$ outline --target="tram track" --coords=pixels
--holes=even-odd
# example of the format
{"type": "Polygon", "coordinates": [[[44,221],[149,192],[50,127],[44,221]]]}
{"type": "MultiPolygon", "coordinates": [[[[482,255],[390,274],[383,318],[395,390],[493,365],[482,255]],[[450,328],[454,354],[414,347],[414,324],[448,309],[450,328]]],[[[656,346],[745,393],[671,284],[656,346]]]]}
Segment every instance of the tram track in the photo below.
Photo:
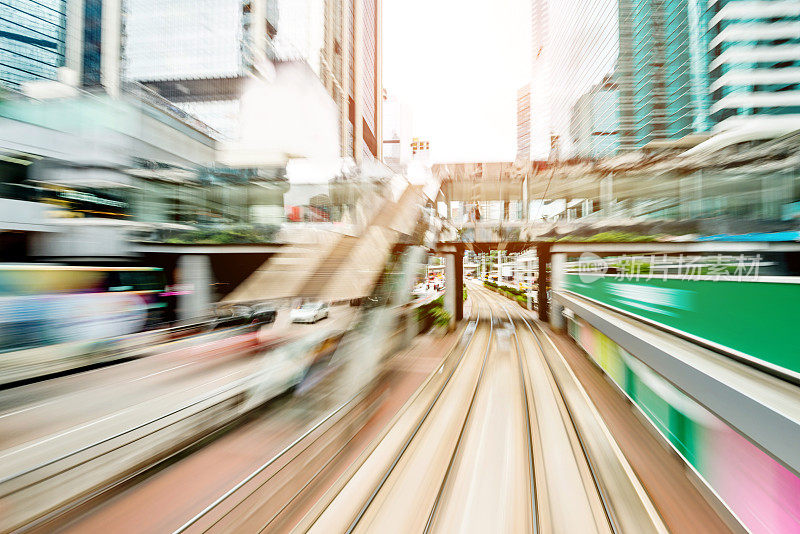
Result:
{"type": "MultiPolygon", "coordinates": [[[[415,500],[416,496],[428,501],[432,489],[438,487],[443,474],[427,473],[422,484],[428,487],[428,492],[411,493],[416,482],[403,475],[410,470],[423,469],[430,459],[442,470],[442,461],[453,457],[453,450],[457,445],[452,438],[439,448],[426,448],[427,455],[418,456],[420,440],[429,443],[438,439],[435,433],[436,423],[444,417],[453,430],[463,427],[463,421],[468,416],[469,408],[464,412],[461,404],[452,402],[453,392],[464,389],[471,390],[470,402],[474,399],[493,334],[491,315],[485,316],[486,310],[478,306],[469,338],[457,360],[420,417],[405,436],[400,447],[391,454],[391,460],[372,489],[355,514],[343,530],[347,532],[386,528],[383,522],[386,516],[376,516],[375,511],[381,509],[375,502],[393,501],[404,496],[415,500]],[[483,358],[475,362],[474,354],[483,354],[483,358]],[[415,461],[416,465],[409,467],[406,462],[415,461]]],[[[418,504],[426,508],[432,505],[423,503],[418,504]]],[[[414,523],[420,522],[419,516],[414,523]]],[[[423,525],[414,525],[419,529],[423,525]]]]}
{"type": "Polygon", "coordinates": [[[565,409],[565,424],[571,427],[578,440],[578,444],[589,469],[595,490],[602,504],[611,532],[642,532],[665,533],[667,529],[656,508],[608,429],[599,413],[566,361],[546,334],[536,322],[520,310],[518,313],[524,328],[534,341],[541,362],[546,366],[565,409]],[[553,350],[544,349],[547,343],[553,350]]]}
{"type": "Polygon", "coordinates": [[[536,354],[532,359],[541,363],[553,386],[553,393],[560,398],[563,423],[577,439],[578,447],[574,449],[576,457],[582,458],[588,468],[594,490],[601,503],[609,529],[613,532],[667,532],[666,527],[649,497],[608,430],[599,413],[565,360],[548,336],[528,314],[511,305],[521,326],[520,330],[534,342],[522,344],[536,354]],[[549,344],[552,350],[544,348],[549,344]]]}
{"type": "MultiPolygon", "coordinates": [[[[481,364],[473,357],[478,350],[482,355],[488,345],[491,326],[481,307],[475,306],[476,316],[469,324],[459,345],[449,359],[433,373],[401,415],[377,442],[371,451],[362,458],[347,475],[338,489],[330,494],[298,525],[295,531],[313,530],[321,527],[327,531],[360,531],[370,529],[391,528],[380,524],[387,516],[375,517],[374,512],[383,508],[379,502],[421,498],[427,502],[420,505],[430,509],[434,492],[440,485],[444,472],[445,461],[451,458],[455,442],[454,431],[461,427],[466,411],[462,405],[452,402],[451,393],[468,387],[473,390],[481,364]],[[434,465],[439,467],[431,472],[422,473],[424,480],[417,482],[402,475],[410,470],[407,461],[416,459],[416,467],[434,465]],[[441,421],[443,416],[448,422],[449,431],[441,434],[431,432],[431,421],[441,421]],[[424,448],[427,456],[419,454],[419,441],[422,436],[426,442],[437,442],[444,437],[442,445],[424,448]],[[414,486],[425,486],[427,491],[415,491],[414,486]]],[[[394,529],[423,529],[426,517],[406,517],[419,525],[394,525],[394,529]]],[[[412,501],[411,506],[419,506],[412,501]]]]}
{"type": "MultiPolygon", "coordinates": [[[[495,305],[485,296],[476,294],[472,301],[478,309],[475,332],[454,369],[437,394],[426,407],[424,414],[389,454],[377,455],[386,459],[381,475],[372,479],[364,473],[356,473],[326,508],[295,530],[362,532],[386,529],[429,532],[462,529],[465,514],[458,512],[473,508],[476,518],[495,519],[507,507],[514,512],[508,514],[505,530],[535,531],[536,517],[532,470],[533,466],[527,419],[527,395],[524,381],[519,374],[520,364],[506,348],[514,324],[496,316],[495,305]],[[492,447],[481,452],[484,440],[483,428],[490,428],[517,442],[510,468],[493,469],[502,490],[492,498],[475,500],[474,495],[462,492],[464,478],[474,478],[476,466],[500,455],[505,445],[496,439],[492,447]],[[511,419],[503,417],[508,395],[519,404],[511,419]],[[526,495],[523,507],[507,501],[519,499],[519,495],[526,495]],[[477,453],[479,457],[478,464],[472,461],[477,453]],[[360,503],[356,509],[352,504],[355,499],[360,503]]],[[[379,463],[367,461],[362,472],[379,463]]],[[[483,487],[490,492],[496,492],[490,484],[483,487]]]]}
{"type": "Polygon", "coordinates": [[[524,343],[526,331],[535,336],[523,315],[514,309],[513,317],[505,303],[498,303],[511,323],[515,324],[514,333],[519,355],[521,378],[529,381],[532,394],[528,404],[533,403],[531,427],[531,443],[532,455],[539,458],[540,469],[532,472],[538,488],[535,507],[538,513],[539,523],[543,532],[558,530],[588,532],[617,532],[609,520],[609,513],[606,503],[598,492],[597,482],[591,467],[591,461],[581,443],[579,432],[571,422],[569,411],[562,398],[556,382],[546,365],[543,353],[536,344],[524,343]],[[517,332],[516,323],[521,323],[523,337],[517,332]],[[572,454],[564,454],[568,449],[572,454]]]}
{"type": "Polygon", "coordinates": [[[522,312],[479,286],[470,290],[474,314],[454,348],[388,425],[338,477],[316,504],[308,503],[308,491],[349,446],[363,421],[346,403],[176,531],[206,532],[239,531],[350,532],[394,531],[423,532],[479,531],[536,532],[572,531],[604,533],[665,531],[654,509],[625,501],[648,498],[624,472],[621,479],[614,459],[597,447],[597,433],[585,436],[587,408],[564,381],[564,370],[555,368],[536,324],[522,312]]]}
{"type": "MultiPolygon", "coordinates": [[[[342,459],[365,425],[370,413],[382,403],[379,385],[368,392],[361,392],[322,418],[294,441],[232,487],[194,516],[173,531],[176,534],[184,532],[226,532],[232,530],[254,532],[289,530],[294,523],[292,517],[307,504],[304,500],[317,484],[327,475],[326,471],[335,471],[335,464],[342,459]]],[[[475,333],[475,321],[462,334],[461,341],[437,368],[439,372],[430,376],[420,389],[433,382],[449,367],[448,380],[464,353],[454,354],[461,346],[468,347],[475,333]]],[[[301,513],[294,521],[303,517],[301,513]]]]}
{"type": "Polygon", "coordinates": [[[496,335],[487,352],[486,370],[476,388],[475,399],[480,398],[480,407],[473,405],[460,434],[462,438],[455,450],[439,494],[426,526],[426,532],[441,532],[494,529],[504,531],[537,531],[532,453],[528,415],[527,390],[520,366],[519,353],[510,342],[515,335],[515,324],[511,321],[506,322],[497,311],[499,305],[483,295],[477,294],[485,302],[495,328],[496,335]]]}
{"type": "MultiPolygon", "coordinates": [[[[343,532],[399,531],[420,532],[484,531],[518,531],[541,532],[568,531],[611,533],[631,531],[631,525],[638,532],[665,532],[663,525],[643,492],[620,490],[622,496],[643,500],[642,511],[630,512],[637,504],[625,504],[612,497],[608,473],[621,471],[617,465],[597,465],[609,462],[607,455],[594,459],[598,447],[584,438],[585,416],[578,424],[571,411],[591,409],[575,402],[574,394],[566,395],[552,367],[536,328],[519,309],[513,311],[490,292],[473,285],[470,293],[478,313],[475,330],[460,358],[435,396],[429,396],[420,418],[401,432],[403,439],[388,439],[376,445],[373,454],[343,482],[338,491],[299,524],[294,531],[343,532]],[[624,522],[618,518],[619,506],[627,507],[624,522]]],[[[637,486],[628,471],[616,484],[637,486]]]]}
{"type": "Polygon", "coordinates": [[[475,387],[470,398],[469,404],[463,425],[459,433],[454,452],[451,458],[441,484],[438,491],[432,508],[428,516],[424,531],[426,533],[430,532],[432,526],[436,516],[443,493],[452,471],[454,463],[462,444],[469,419],[474,410],[476,399],[486,367],[486,363],[491,345],[494,328],[494,321],[491,314],[489,318],[490,324],[490,328],[489,339],[484,353],[480,371],[475,387]]]}

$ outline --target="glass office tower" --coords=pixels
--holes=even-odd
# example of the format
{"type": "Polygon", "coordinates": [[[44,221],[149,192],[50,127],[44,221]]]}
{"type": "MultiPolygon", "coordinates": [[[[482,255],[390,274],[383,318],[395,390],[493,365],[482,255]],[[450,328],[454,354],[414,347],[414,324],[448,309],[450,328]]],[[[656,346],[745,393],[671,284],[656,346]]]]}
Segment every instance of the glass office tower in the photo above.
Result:
{"type": "Polygon", "coordinates": [[[707,131],[709,127],[707,16],[704,0],[620,0],[620,52],[618,78],[621,90],[620,117],[621,144],[628,149],[638,148],[654,140],[679,139],[692,133],[707,131]]]}
{"type": "Polygon", "coordinates": [[[0,83],[11,90],[18,90],[21,83],[34,80],[55,80],[57,68],[63,66],[65,61],[66,19],[66,0],[6,0],[0,3],[0,83]]]}

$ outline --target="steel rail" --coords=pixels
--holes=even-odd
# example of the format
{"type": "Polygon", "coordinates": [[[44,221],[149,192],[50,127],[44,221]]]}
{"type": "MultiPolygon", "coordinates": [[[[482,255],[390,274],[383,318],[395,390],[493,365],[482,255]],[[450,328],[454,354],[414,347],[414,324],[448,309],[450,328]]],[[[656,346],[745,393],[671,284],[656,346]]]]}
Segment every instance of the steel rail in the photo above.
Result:
{"type": "MultiPolygon", "coordinates": [[[[251,491],[240,499],[229,509],[218,518],[211,524],[202,531],[207,532],[232,512],[239,506],[261,489],[266,484],[276,476],[294,460],[296,459],[305,452],[320,439],[325,436],[326,432],[330,430],[330,428],[317,436],[295,454],[285,463],[273,473],[270,475],[251,491]]],[[[325,465],[326,467],[341,451],[342,449],[354,439],[358,432],[358,430],[354,435],[349,438],[343,447],[338,450],[325,465]]],[[[343,414],[339,420],[333,422],[332,426],[342,422],[351,412],[349,412],[343,414]]],[[[364,388],[362,388],[354,398],[360,396],[360,394],[364,392],[364,388]]],[[[307,437],[316,429],[311,429],[310,432],[305,433],[305,437],[307,437]]],[[[284,449],[278,454],[288,453],[288,449],[284,449]]],[[[286,503],[279,513],[290,504],[286,503]]],[[[277,514],[269,520],[271,521],[280,514],[277,514]]],[[[258,468],[263,473],[263,465],[258,468]]],[[[291,502],[297,495],[296,495],[289,500],[291,502]]],[[[321,470],[315,473],[315,477],[321,471],[321,470]]],[[[198,514],[197,519],[199,519],[200,514],[198,514]]],[[[331,416],[336,414],[327,414],[331,416]]],[[[298,440],[295,440],[296,445],[298,440]]],[[[303,489],[308,485],[306,484],[303,489]]],[[[214,501],[220,504],[220,502],[214,501]]]]}
{"type": "MultiPolygon", "coordinates": [[[[193,525],[269,467],[315,431],[354,401],[360,398],[365,389],[362,389],[350,399],[328,414],[291,443],[218,498],[197,514],[175,530],[172,534],[179,534],[185,531],[193,525]]],[[[236,505],[206,529],[205,532],[212,527],[220,520],[257,491],[282,469],[306,450],[325,434],[323,433],[295,455],[282,467],[239,501],[236,505]]],[[[297,494],[268,521],[267,526],[308,486],[308,482],[297,494]]],[[[477,329],[473,329],[464,351],[468,348],[477,329]]],[[[330,463],[330,459],[322,468],[322,470],[330,463]]],[[[451,372],[450,377],[457,366],[456,364],[451,372]]],[[[332,459],[336,457],[340,451],[336,452],[332,459]]],[[[458,361],[463,357],[463,352],[458,361]]],[[[477,318],[474,325],[477,326],[477,318]]]]}
{"type": "Polygon", "coordinates": [[[348,400],[342,403],[331,412],[326,415],[313,425],[305,432],[242,480],[235,485],[197,514],[173,531],[173,534],[178,534],[185,531],[224,501],[274,463],[303,440],[356,400],[360,399],[363,390],[358,390],[360,391],[348,400]]]}
{"type": "Polygon", "coordinates": [[[360,426],[358,431],[348,438],[346,442],[318,469],[314,473],[302,487],[276,512],[271,516],[258,532],[260,533],[265,531],[294,501],[311,485],[316,481],[316,477],[320,475],[350,444],[357,436],[359,432],[363,429],[366,423],[360,426]]]}
{"type": "Polygon", "coordinates": [[[561,387],[555,379],[555,375],[549,362],[539,336],[525,317],[524,314],[519,314],[538,345],[541,357],[554,379],[557,391],[567,409],[566,412],[572,427],[576,435],[584,457],[586,461],[596,490],[602,504],[605,515],[612,532],[617,533],[621,532],[619,525],[607,494],[600,482],[596,466],[591,457],[575,421],[569,409],[561,387]]]}
{"type": "MultiPolygon", "coordinates": [[[[262,527],[258,532],[260,533],[265,531],[306,489],[309,486],[314,482],[316,477],[325,470],[355,437],[354,433],[341,448],[337,450],[335,454],[319,468],[301,488],[274,514],[270,518],[262,527]]],[[[469,312],[465,318],[469,321],[472,312],[471,307],[469,312]]]]}
{"type": "MultiPolygon", "coordinates": [[[[431,402],[413,430],[388,468],[383,474],[381,479],[361,507],[346,531],[348,534],[352,533],[381,489],[384,485],[428,417],[449,383],[455,372],[459,368],[464,356],[469,349],[475,337],[477,330],[477,326],[480,320],[480,315],[476,312],[476,318],[474,322],[471,335],[461,354],[434,398],[431,402]]],[[[491,338],[491,333],[489,343],[487,343],[487,351],[491,338]]],[[[491,326],[491,313],[489,316],[491,326]]]]}
{"type": "Polygon", "coordinates": [[[523,361],[523,349],[518,337],[516,326],[505,304],[499,304],[506,314],[512,326],[517,352],[520,374],[520,382],[525,410],[525,421],[528,449],[528,455],[530,479],[531,499],[532,529],[534,534],[538,533],[538,522],[539,512],[535,479],[535,473],[532,430],[530,425],[531,417],[530,406],[528,400],[528,389],[526,384],[527,368],[523,361]]]}
{"type": "Polygon", "coordinates": [[[477,394],[481,384],[492,341],[494,319],[491,306],[487,298],[487,308],[489,312],[490,326],[490,332],[479,375],[472,393],[466,415],[460,429],[458,438],[455,447],[451,456],[444,476],[439,486],[433,506],[428,516],[424,530],[425,534],[429,533],[432,527],[442,499],[443,493],[452,472],[455,461],[459,454],[474,407],[477,394]]]}

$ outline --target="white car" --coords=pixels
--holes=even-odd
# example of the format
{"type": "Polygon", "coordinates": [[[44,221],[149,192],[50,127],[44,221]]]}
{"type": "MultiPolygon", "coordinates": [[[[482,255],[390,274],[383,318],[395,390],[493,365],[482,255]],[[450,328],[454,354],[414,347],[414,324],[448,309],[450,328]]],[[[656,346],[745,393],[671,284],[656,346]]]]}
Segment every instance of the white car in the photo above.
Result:
{"type": "Polygon", "coordinates": [[[292,323],[315,323],[320,320],[328,317],[329,313],[328,304],[321,302],[308,302],[301,305],[301,306],[290,311],[290,319],[292,323]]]}

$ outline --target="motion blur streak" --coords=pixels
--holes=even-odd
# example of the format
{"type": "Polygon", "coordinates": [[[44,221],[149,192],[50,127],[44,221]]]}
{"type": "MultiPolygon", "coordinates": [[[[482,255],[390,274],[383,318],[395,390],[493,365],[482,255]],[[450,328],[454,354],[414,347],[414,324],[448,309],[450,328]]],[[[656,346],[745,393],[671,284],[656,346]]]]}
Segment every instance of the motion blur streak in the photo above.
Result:
{"type": "Polygon", "coordinates": [[[0,532],[464,532],[800,532],[800,358],[795,341],[800,285],[800,0],[39,0],[0,0],[0,532]]]}

